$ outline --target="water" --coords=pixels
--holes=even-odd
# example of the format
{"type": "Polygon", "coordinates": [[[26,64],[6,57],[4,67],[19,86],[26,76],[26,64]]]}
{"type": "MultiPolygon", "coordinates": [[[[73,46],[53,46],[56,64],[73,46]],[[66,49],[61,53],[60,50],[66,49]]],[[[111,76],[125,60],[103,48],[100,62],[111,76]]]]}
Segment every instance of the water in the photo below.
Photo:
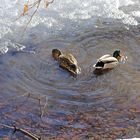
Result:
{"type": "MultiPolygon", "coordinates": [[[[1,122],[11,125],[14,124],[42,136],[45,140],[48,137],[54,139],[58,138],[89,139],[114,139],[140,137],[140,115],[140,106],[139,102],[140,98],[140,63],[140,47],[140,36],[139,15],[140,0],[127,1],[121,0],[96,0],[82,1],[78,0],[56,1],[47,9],[43,8],[43,2],[38,12],[22,38],[21,34],[29,17],[26,16],[14,22],[22,10],[23,5],[22,1],[3,1],[0,11],[0,48],[1,52],[0,59],[0,96],[1,122]],[[111,53],[117,48],[123,49],[128,57],[127,63],[120,63],[118,67],[106,74],[99,76],[94,75],[92,65],[96,62],[97,58],[105,54],[111,53]],[[82,74],[74,78],[66,71],[59,68],[58,64],[51,58],[51,51],[54,47],[60,49],[64,52],[72,52],[77,59],[82,69],[82,74]],[[38,97],[41,97],[41,106],[46,108],[40,121],[40,110],[38,97]],[[32,93],[29,98],[27,93],[32,93]]],[[[5,129],[0,129],[0,137],[8,136],[14,139],[19,135],[11,136],[11,130],[5,129]]],[[[23,139],[27,138],[22,135],[23,139]]]]}

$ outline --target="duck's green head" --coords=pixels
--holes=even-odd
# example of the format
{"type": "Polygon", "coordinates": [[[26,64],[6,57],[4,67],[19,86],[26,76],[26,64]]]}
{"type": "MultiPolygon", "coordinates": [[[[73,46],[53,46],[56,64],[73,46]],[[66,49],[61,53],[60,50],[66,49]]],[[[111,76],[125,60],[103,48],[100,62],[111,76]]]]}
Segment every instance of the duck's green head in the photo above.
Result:
{"type": "Polygon", "coordinates": [[[55,60],[58,60],[60,55],[62,54],[60,50],[56,49],[53,49],[52,51],[52,55],[55,60]]]}
{"type": "Polygon", "coordinates": [[[116,49],[113,54],[113,58],[114,57],[119,60],[120,60],[121,56],[121,52],[120,49],[116,49]]]}

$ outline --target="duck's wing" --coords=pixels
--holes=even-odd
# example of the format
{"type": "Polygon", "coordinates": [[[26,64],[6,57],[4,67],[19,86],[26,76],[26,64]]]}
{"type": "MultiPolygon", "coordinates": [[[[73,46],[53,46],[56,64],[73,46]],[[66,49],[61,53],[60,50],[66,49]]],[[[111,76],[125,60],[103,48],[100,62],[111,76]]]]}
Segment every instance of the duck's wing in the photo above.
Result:
{"type": "Polygon", "coordinates": [[[105,69],[109,68],[109,69],[113,68],[118,64],[118,60],[116,58],[109,55],[105,55],[103,56],[100,58],[99,58],[97,62],[94,66],[96,69],[105,69]]]}
{"type": "Polygon", "coordinates": [[[59,58],[59,63],[61,67],[66,69],[72,73],[75,74],[80,74],[81,72],[81,68],[77,65],[77,61],[75,57],[71,54],[62,54],[59,58]]]}
{"type": "Polygon", "coordinates": [[[75,57],[71,54],[70,53],[66,55],[66,58],[72,63],[76,65],[77,65],[77,61],[75,57]]]}
{"type": "Polygon", "coordinates": [[[118,60],[114,57],[108,57],[106,58],[105,58],[101,60],[104,64],[103,70],[104,69],[111,69],[117,66],[118,64],[118,60]]]}
{"type": "Polygon", "coordinates": [[[71,54],[70,53],[68,54],[63,54],[59,56],[59,60],[63,60],[63,61],[67,62],[68,65],[73,64],[77,66],[77,61],[75,57],[71,54]]]}
{"type": "Polygon", "coordinates": [[[107,55],[104,55],[98,59],[97,60],[96,64],[93,65],[94,68],[99,69],[103,69],[104,65],[104,63],[105,62],[101,61],[107,58],[111,57],[111,55],[109,54],[105,54],[107,55]]]}
{"type": "Polygon", "coordinates": [[[119,61],[114,57],[110,56],[109,57],[103,58],[98,61],[101,61],[105,63],[110,63],[115,61],[119,61]]]}

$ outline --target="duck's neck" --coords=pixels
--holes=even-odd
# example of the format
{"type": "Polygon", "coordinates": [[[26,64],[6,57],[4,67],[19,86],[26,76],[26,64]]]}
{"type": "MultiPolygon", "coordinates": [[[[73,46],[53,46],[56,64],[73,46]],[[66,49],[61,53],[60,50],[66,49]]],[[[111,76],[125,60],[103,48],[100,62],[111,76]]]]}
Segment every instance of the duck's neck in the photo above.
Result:
{"type": "Polygon", "coordinates": [[[113,57],[114,57],[119,61],[121,57],[117,52],[115,52],[113,53],[113,57]]]}

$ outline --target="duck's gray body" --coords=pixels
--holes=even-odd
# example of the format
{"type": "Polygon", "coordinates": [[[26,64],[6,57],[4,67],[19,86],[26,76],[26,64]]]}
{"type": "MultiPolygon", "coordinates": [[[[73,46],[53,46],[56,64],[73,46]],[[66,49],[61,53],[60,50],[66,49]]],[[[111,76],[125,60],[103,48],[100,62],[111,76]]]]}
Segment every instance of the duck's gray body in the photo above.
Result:
{"type": "Polygon", "coordinates": [[[96,63],[93,67],[98,70],[112,69],[118,65],[118,60],[114,57],[108,54],[107,54],[105,55],[104,55],[98,59],[96,63]]]}

